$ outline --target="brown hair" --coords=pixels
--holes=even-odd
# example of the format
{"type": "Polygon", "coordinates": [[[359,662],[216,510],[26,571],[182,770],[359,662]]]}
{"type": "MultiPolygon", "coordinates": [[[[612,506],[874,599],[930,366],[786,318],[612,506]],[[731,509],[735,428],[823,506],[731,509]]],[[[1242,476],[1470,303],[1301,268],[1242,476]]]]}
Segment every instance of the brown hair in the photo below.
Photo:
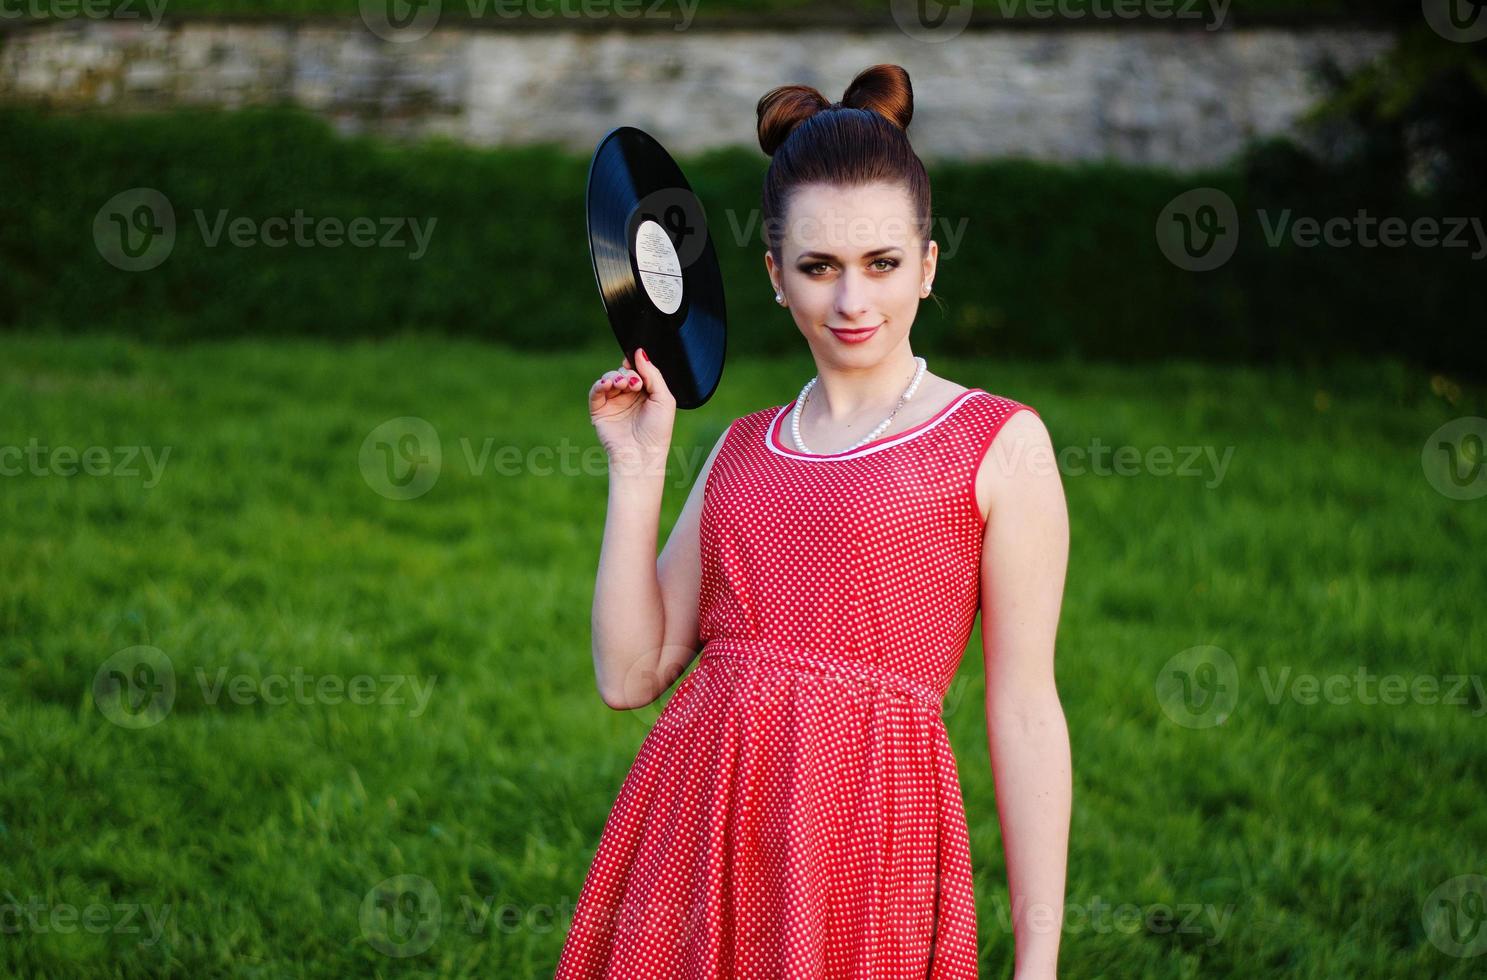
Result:
{"type": "Polygon", "coordinates": [[[906,131],[913,114],[913,92],[907,72],[898,65],[878,64],[861,71],[850,83],[840,102],[829,103],[817,89],[802,85],[786,85],[769,90],[757,103],[758,137],[762,150],[772,158],[763,183],[763,216],[769,247],[779,262],[783,237],[783,221],[791,193],[801,185],[817,183],[851,187],[881,182],[900,184],[908,190],[922,243],[927,249],[930,225],[930,187],[925,167],[909,143],[906,131]]]}

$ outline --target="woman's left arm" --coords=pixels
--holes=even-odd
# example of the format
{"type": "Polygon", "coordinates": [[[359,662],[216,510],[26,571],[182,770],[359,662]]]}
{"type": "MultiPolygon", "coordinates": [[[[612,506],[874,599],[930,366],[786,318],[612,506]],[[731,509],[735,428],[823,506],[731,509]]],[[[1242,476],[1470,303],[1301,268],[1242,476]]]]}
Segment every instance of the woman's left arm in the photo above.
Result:
{"type": "Polygon", "coordinates": [[[1049,435],[1041,420],[1031,412],[1016,412],[995,437],[978,479],[990,484],[991,507],[984,533],[981,573],[982,628],[986,673],[986,710],[989,746],[1007,866],[1016,959],[1014,980],[1051,980],[1056,977],[1062,922],[1072,790],[1070,740],[1054,677],[1055,640],[1068,559],[1069,529],[1065,497],[1049,435]]]}

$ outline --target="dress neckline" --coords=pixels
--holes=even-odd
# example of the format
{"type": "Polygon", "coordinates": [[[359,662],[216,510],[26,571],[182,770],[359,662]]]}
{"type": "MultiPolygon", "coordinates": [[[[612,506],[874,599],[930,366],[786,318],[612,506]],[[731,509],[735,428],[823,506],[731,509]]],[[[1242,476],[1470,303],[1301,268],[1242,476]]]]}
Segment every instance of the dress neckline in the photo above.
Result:
{"type": "Polygon", "coordinates": [[[864,455],[904,443],[933,428],[948,418],[957,409],[977,393],[988,394],[984,389],[973,387],[962,392],[931,417],[901,432],[883,436],[855,449],[829,454],[804,453],[785,445],[781,435],[784,420],[790,413],[799,397],[780,407],[764,431],[766,445],[773,452],[793,458],[814,461],[833,461],[857,458],[864,455]]]}

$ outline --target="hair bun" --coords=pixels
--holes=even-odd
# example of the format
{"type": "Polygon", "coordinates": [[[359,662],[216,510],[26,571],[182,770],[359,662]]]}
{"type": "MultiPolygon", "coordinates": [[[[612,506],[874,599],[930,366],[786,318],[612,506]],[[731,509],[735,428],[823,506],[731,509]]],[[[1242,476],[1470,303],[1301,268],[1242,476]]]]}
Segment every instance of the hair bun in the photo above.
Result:
{"type": "Polygon", "coordinates": [[[850,83],[841,101],[844,106],[873,110],[904,130],[908,129],[913,113],[913,93],[908,73],[900,66],[892,64],[878,64],[863,70],[850,83]]]}
{"type": "Polygon", "coordinates": [[[757,104],[757,127],[760,146],[766,154],[772,156],[794,128],[807,118],[828,106],[827,100],[816,88],[802,85],[788,85],[775,88],[766,93],[757,104]]]}
{"type": "Polygon", "coordinates": [[[803,85],[787,85],[772,89],[759,100],[757,107],[757,125],[759,144],[770,157],[801,122],[821,111],[839,107],[857,108],[875,112],[903,130],[908,128],[913,112],[912,89],[907,71],[895,64],[878,64],[863,70],[851,81],[840,103],[831,103],[815,88],[803,85]]]}

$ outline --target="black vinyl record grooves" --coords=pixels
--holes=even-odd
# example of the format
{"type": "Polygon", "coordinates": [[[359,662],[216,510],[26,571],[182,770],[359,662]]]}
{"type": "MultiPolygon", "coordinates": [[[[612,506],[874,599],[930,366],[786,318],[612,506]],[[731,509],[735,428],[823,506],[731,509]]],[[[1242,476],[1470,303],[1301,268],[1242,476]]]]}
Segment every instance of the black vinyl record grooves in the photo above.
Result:
{"type": "Polygon", "coordinates": [[[678,165],[654,138],[635,127],[621,126],[610,131],[598,144],[590,165],[586,191],[587,227],[595,278],[613,333],[633,366],[635,349],[642,346],[660,371],[679,408],[695,408],[705,403],[716,389],[722,373],[726,344],[726,313],[721,274],[700,201],[696,198],[678,165]]]}

